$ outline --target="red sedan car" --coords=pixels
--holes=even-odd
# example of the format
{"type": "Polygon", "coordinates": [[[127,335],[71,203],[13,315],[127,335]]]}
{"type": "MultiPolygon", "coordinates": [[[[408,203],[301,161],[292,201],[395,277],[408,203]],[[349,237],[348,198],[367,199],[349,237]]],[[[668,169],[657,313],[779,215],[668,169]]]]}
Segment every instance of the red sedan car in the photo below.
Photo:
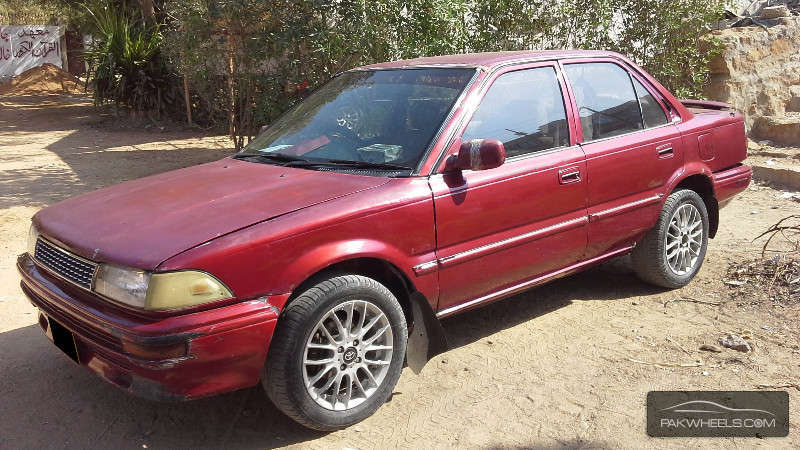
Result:
{"type": "Polygon", "coordinates": [[[278,408],[305,426],[323,430],[345,427],[371,415],[391,394],[405,361],[415,370],[446,346],[438,319],[500,299],[613,257],[630,253],[636,272],[647,282],[673,289],[687,284],[701,268],[708,242],[717,230],[719,209],[749,184],[752,169],[741,164],[747,154],[743,117],[722,103],[679,100],[623,55],[596,51],[530,52],[526,51],[433,57],[361,67],[336,76],[262,132],[242,152],[219,161],[123,183],[63,201],[40,211],[33,219],[28,252],[18,258],[23,290],[40,312],[39,322],[46,335],[74,361],[133,394],[159,399],[190,399],[261,384],[278,408]]]}

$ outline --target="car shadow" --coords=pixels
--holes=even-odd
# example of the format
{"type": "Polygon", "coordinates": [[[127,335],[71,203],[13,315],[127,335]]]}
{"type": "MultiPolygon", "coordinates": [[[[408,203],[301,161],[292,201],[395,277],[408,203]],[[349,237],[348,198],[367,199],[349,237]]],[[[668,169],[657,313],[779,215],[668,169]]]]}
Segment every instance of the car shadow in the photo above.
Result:
{"type": "Polygon", "coordinates": [[[319,437],[320,433],[303,428],[274,408],[259,386],[210,398],[181,403],[154,402],[138,398],[102,381],[92,373],[77,366],[48,341],[37,324],[0,334],[1,361],[0,384],[4,412],[0,427],[0,448],[133,448],[183,448],[214,447],[271,448],[293,444],[319,437]]]}
{"type": "Polygon", "coordinates": [[[635,275],[631,267],[630,256],[621,256],[599,265],[526,291],[505,299],[499,300],[491,304],[442,320],[450,348],[465,346],[502,330],[531,320],[569,305],[575,301],[590,300],[617,300],[660,293],[663,289],[642,282],[635,275]]]}
{"type": "MultiPolygon", "coordinates": [[[[6,413],[0,424],[0,447],[17,448],[76,447],[179,447],[183,448],[202,447],[270,448],[301,443],[321,437],[325,434],[309,430],[297,424],[277,410],[259,387],[184,403],[160,403],[134,397],[102,381],[91,373],[76,366],[45,338],[37,324],[0,334],[0,389],[6,413]]],[[[571,276],[478,309],[445,320],[444,325],[452,348],[468,345],[503,329],[515,326],[584,299],[616,300],[659,292],[633,277],[624,260],[618,260],[571,276]]]]}

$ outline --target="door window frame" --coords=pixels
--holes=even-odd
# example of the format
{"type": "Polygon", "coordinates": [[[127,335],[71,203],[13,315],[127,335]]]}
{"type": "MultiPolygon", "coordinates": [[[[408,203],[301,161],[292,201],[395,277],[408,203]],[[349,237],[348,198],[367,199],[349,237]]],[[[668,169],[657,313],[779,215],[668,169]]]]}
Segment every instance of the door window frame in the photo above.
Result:
{"type": "Polygon", "coordinates": [[[578,144],[577,132],[573,116],[572,103],[568,83],[559,65],[559,60],[533,62],[526,62],[504,65],[489,73],[481,82],[480,87],[465,100],[466,106],[458,120],[458,124],[433,167],[431,175],[444,173],[447,157],[459,151],[456,143],[460,145],[462,136],[484,98],[499,77],[508,73],[539,68],[549,67],[553,69],[562,95],[562,100],[566,117],[569,137],[567,145],[519,155],[506,159],[506,163],[513,163],[518,161],[551,153],[574,147],[578,144]]]}
{"type": "Polygon", "coordinates": [[[559,68],[567,85],[569,92],[573,115],[580,144],[588,144],[601,142],[661,128],[680,123],[680,117],[678,111],[666,106],[666,100],[660,92],[656,89],[643,77],[635,70],[623,62],[617,59],[605,57],[606,58],[580,58],[560,60],[558,62],[559,68]],[[590,64],[592,63],[607,63],[614,64],[627,73],[631,81],[631,88],[639,105],[640,113],[642,117],[642,129],[632,131],[622,134],[588,141],[584,138],[580,120],[579,109],[575,95],[571,83],[563,66],[575,64],[590,64]],[[666,123],[653,127],[646,127],[640,101],[632,80],[637,81],[650,93],[660,106],[668,119],[666,123]]]}

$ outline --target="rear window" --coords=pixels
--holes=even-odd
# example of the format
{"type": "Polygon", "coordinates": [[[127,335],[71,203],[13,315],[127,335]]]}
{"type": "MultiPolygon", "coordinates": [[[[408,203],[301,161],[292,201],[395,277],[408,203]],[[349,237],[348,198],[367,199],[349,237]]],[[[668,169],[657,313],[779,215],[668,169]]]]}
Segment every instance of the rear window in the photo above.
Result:
{"type": "Polygon", "coordinates": [[[635,88],[641,107],[645,127],[649,128],[663,125],[668,122],[666,114],[659,103],[653,96],[639,81],[634,78],[633,81],[635,88]]]}
{"type": "Polygon", "coordinates": [[[610,63],[582,63],[565,65],[566,72],[574,91],[585,141],[589,141],[607,138],[624,134],[643,129],[644,126],[638,100],[628,73],[616,64],[610,63]]]}

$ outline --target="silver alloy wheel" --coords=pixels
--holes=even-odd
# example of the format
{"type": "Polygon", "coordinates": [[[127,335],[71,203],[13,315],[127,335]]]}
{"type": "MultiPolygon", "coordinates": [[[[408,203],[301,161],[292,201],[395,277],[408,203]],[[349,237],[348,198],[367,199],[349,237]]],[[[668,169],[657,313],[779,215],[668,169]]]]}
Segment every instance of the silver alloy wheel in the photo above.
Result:
{"type": "Polygon", "coordinates": [[[337,305],[327,312],[315,326],[305,346],[303,353],[303,377],[307,391],[317,404],[327,409],[340,411],[354,408],[368,399],[377,391],[386,376],[392,359],[393,348],[393,336],[390,323],[387,317],[379,307],[367,300],[351,300],[337,305]]]}
{"type": "Polygon", "coordinates": [[[664,257],[671,270],[676,274],[681,276],[690,273],[696,265],[702,248],[703,236],[703,224],[701,214],[693,204],[685,203],[677,209],[670,220],[665,239],[664,257]]]}

